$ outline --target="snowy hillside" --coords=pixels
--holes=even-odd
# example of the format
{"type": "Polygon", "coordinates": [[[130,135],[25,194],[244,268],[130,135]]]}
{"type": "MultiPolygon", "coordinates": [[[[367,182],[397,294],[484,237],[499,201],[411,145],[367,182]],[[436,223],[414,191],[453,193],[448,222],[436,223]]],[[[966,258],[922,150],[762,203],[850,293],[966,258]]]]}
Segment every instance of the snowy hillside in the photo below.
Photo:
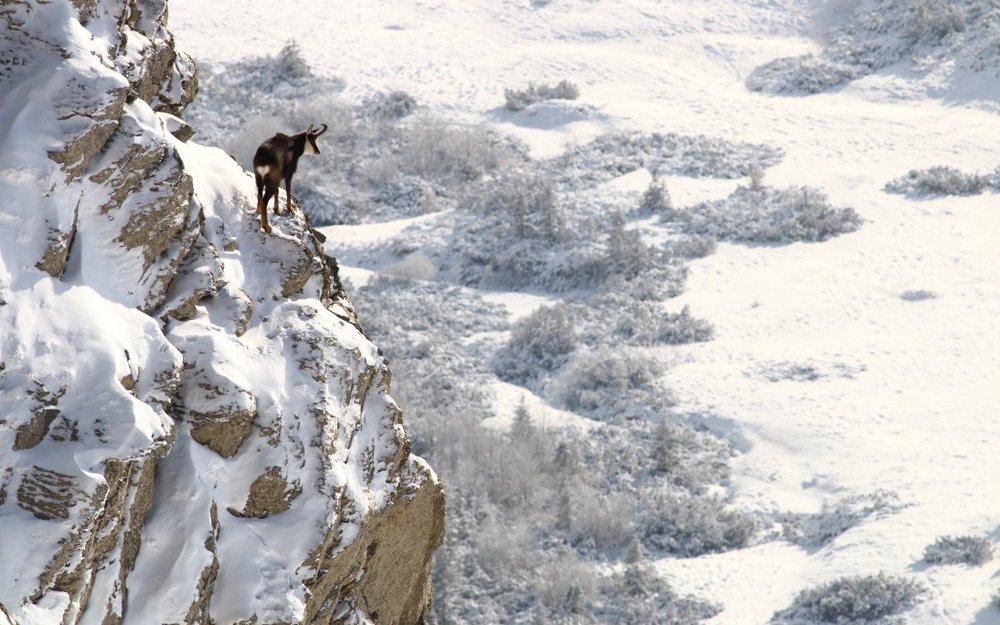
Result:
{"type": "Polygon", "coordinates": [[[193,98],[197,82],[194,60],[177,50],[166,26],[166,3],[159,0],[4,2],[0,15],[0,389],[0,624],[31,625],[66,623],[280,623],[381,622],[416,623],[427,608],[430,557],[442,537],[443,502],[437,477],[411,450],[398,406],[390,395],[387,362],[363,333],[339,282],[336,262],[322,251],[321,236],[298,213],[274,219],[274,235],[265,235],[257,224],[252,177],[219,149],[188,142],[192,130],[178,118],[193,98]]]}
{"type": "Polygon", "coordinates": [[[993,240],[1000,229],[1000,75],[996,0],[693,2],[549,0],[288,3],[276,28],[269,7],[177,0],[171,18],[179,39],[207,67],[194,125],[239,158],[276,127],[335,124],[329,151],[304,167],[302,197],[315,197],[313,219],[338,224],[323,229],[367,325],[394,364],[399,400],[414,426],[414,446],[436,463],[449,496],[447,540],[435,563],[434,623],[710,623],[716,625],[832,622],[996,625],[1000,620],[994,550],[1000,542],[996,407],[1000,401],[1000,254],[993,240]],[[565,80],[579,97],[529,102],[565,80]]]}

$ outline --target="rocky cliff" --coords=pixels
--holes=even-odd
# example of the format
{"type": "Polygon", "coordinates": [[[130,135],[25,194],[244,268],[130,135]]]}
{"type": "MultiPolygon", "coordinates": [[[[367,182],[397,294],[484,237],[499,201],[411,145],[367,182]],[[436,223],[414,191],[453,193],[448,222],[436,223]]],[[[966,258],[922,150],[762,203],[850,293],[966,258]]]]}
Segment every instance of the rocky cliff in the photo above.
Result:
{"type": "Polygon", "coordinates": [[[299,213],[273,218],[274,234],[264,235],[256,224],[253,178],[222,151],[195,144],[180,117],[197,90],[196,66],[175,48],[166,26],[166,0],[2,0],[0,15],[0,624],[305,623],[420,623],[429,603],[429,561],[444,532],[441,488],[430,468],[411,454],[384,360],[366,337],[338,282],[336,265],[299,213]]]}

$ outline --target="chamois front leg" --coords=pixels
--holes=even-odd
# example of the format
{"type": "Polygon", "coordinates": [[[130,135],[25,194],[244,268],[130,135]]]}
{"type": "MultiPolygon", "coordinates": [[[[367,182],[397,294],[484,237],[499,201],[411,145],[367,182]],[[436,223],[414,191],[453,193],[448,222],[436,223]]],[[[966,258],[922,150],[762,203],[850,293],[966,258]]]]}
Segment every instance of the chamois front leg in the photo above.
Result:
{"type": "Polygon", "coordinates": [[[292,202],[291,181],[291,177],[287,177],[285,180],[286,194],[286,207],[289,214],[292,214],[292,202]]]}
{"type": "Polygon", "coordinates": [[[279,203],[280,195],[279,191],[279,187],[276,186],[274,194],[274,215],[280,215],[279,203]]]}

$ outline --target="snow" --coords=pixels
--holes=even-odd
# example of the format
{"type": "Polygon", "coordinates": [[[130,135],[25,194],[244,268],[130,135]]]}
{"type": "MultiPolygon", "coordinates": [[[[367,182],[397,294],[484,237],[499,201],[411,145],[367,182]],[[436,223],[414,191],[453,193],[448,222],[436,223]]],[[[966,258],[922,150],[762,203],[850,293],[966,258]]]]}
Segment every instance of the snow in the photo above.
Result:
{"type": "MultiPolygon", "coordinates": [[[[747,73],[766,60],[810,51],[807,2],[554,2],[540,9],[527,2],[384,2],[377,5],[306,5],[284,13],[282,30],[294,36],[313,66],[347,80],[347,97],[398,87],[462,122],[487,122],[528,142],[536,156],[549,156],[608,129],[663,130],[767,143],[786,151],[783,162],[765,173],[768,184],[817,186],[837,205],[853,206],[866,221],[859,231],[824,242],[762,247],[720,244],[717,253],[693,263],[686,292],[670,305],[687,306],[716,325],[716,340],[672,349],[677,362],[666,378],[685,410],[717,414],[720,433],[744,441],[734,463],[735,506],[815,512],[824,500],[845,493],[892,489],[913,506],[887,518],[864,524],[814,554],[784,543],[767,543],[738,552],[658,562],[676,588],[723,602],[725,609],[711,624],[763,623],[804,587],[844,574],[875,572],[914,573],[931,585],[935,596],[911,613],[911,623],[998,623],[1000,615],[978,615],[991,591],[990,567],[972,570],[960,566],[915,568],[923,547],[945,533],[994,533],[1000,522],[1000,485],[995,441],[1000,440],[1000,335],[995,330],[1000,307],[999,201],[996,195],[914,201],[884,194],[881,185],[909,169],[943,163],[973,172],[997,166],[1000,117],[958,104],[945,86],[874,77],[836,92],[799,99],[749,93],[742,84],[747,73]],[[541,107],[527,116],[500,110],[503,88],[566,78],[580,84],[580,101],[541,107]],[[760,372],[776,363],[806,364],[828,374],[811,381],[771,380],[760,372]],[[901,294],[929,290],[938,297],[914,302],[901,294]]],[[[226,62],[276,46],[273,34],[256,29],[268,8],[215,2],[210,11],[193,0],[175,0],[171,19],[180,44],[203,61],[226,62]]],[[[677,205],[723,197],[735,183],[668,178],[666,183],[677,205]]],[[[329,238],[360,244],[396,234],[407,222],[329,229],[329,238]]],[[[487,294],[520,317],[544,302],[532,296],[487,294]]],[[[642,192],[649,174],[636,173],[614,182],[621,191],[642,192]]],[[[517,405],[514,391],[498,389],[504,423],[517,405]]],[[[1000,96],[1000,87],[992,77],[986,101],[1000,96]]]]}
{"type": "MultiPolygon", "coordinates": [[[[294,37],[316,69],[346,79],[349,100],[396,87],[461,123],[488,123],[527,142],[536,156],[550,156],[608,130],[658,130],[767,143],[785,151],[784,161],[766,172],[767,184],[816,186],[837,206],[853,206],[866,222],[858,231],[823,242],[772,246],[719,245],[717,253],[692,263],[686,292],[670,305],[687,306],[716,326],[715,340],[671,349],[674,363],[665,380],[680,401],[679,410],[719,415],[710,425],[741,443],[733,465],[734,506],[751,509],[817,512],[825,499],[888,488],[911,506],[893,515],[863,523],[815,552],[777,541],[735,552],[657,562],[675,588],[719,601],[725,606],[712,625],[763,624],[800,589],[841,575],[885,572],[915,575],[931,587],[931,596],[908,615],[911,624],[1000,624],[1000,612],[985,610],[996,583],[992,567],[920,567],[921,549],[943,533],[989,534],[995,545],[1000,521],[1000,468],[996,448],[1000,435],[1000,338],[996,321],[1000,312],[1000,199],[995,195],[917,200],[884,194],[883,184],[911,169],[944,164],[970,172],[1000,165],[1000,118],[986,110],[1000,102],[1000,84],[994,76],[926,75],[920,81],[879,73],[831,93],[805,97],[781,97],[747,92],[743,80],[754,67],[775,58],[814,51],[808,19],[813,3],[799,0],[761,2],[621,0],[613,3],[556,0],[542,7],[523,0],[388,0],[378,3],[284,3],[277,37],[271,4],[173,0],[170,19],[180,47],[201,61],[226,62],[269,51],[294,37]],[[501,111],[503,88],[566,78],[580,85],[581,100],[539,107],[527,116],[501,111]],[[776,363],[802,364],[824,374],[811,381],[768,379],[776,363]],[[902,293],[932,291],[937,298],[914,301],[902,293]]],[[[666,179],[676,205],[724,197],[733,182],[666,179]]],[[[329,240],[361,245],[393,237],[410,223],[327,228],[329,240]]],[[[544,302],[530,296],[489,294],[518,317],[544,302]]],[[[13,198],[29,173],[3,160],[2,176],[13,198]]],[[[641,192],[645,178],[617,181],[619,190],[641,192]]],[[[210,178],[223,158],[197,165],[210,178]]],[[[223,534],[225,540],[253,540],[251,531],[223,534]]],[[[207,532],[207,519],[191,519],[191,532],[207,532]]],[[[218,583],[234,589],[238,581],[226,571],[218,583]]],[[[212,190],[234,174],[221,170],[212,190]]],[[[498,394],[512,412],[510,390],[498,394]]],[[[252,600],[253,587],[231,601],[252,600]]],[[[217,612],[220,623],[237,613],[217,612]]],[[[344,275],[368,275],[353,266],[344,275]]],[[[2,234],[5,250],[15,235],[2,234]]]]}

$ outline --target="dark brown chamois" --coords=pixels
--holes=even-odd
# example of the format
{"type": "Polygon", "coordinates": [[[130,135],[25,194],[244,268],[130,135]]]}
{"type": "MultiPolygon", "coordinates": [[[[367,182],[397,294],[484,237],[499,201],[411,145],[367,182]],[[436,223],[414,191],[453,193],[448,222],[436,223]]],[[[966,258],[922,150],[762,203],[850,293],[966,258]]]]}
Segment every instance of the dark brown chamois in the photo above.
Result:
{"type": "Polygon", "coordinates": [[[258,199],[257,209],[260,217],[261,228],[266,232],[272,232],[267,217],[267,205],[271,197],[274,196],[274,213],[279,215],[279,186],[284,179],[287,197],[286,201],[287,209],[291,213],[291,180],[297,168],[298,159],[304,154],[320,155],[316,139],[327,130],[327,125],[322,123],[322,128],[315,130],[311,124],[305,132],[290,136],[279,132],[259,146],[253,158],[253,163],[258,199]]]}

